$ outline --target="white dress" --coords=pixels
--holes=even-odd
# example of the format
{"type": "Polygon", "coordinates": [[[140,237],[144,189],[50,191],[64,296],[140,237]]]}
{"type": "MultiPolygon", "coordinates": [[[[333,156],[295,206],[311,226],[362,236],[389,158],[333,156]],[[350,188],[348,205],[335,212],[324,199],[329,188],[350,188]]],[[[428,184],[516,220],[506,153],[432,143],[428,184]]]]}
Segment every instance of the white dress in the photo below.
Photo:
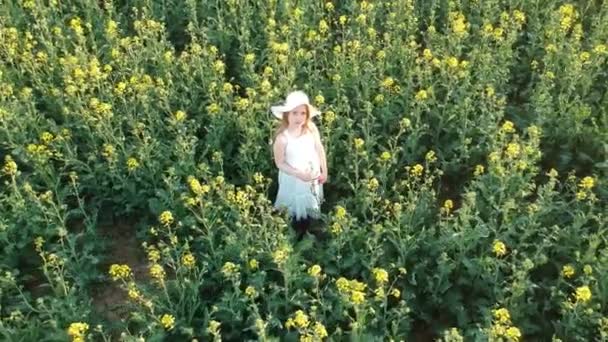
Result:
{"type": "MultiPolygon", "coordinates": [[[[323,186],[316,180],[309,182],[305,182],[296,177],[279,170],[278,181],[279,186],[277,196],[275,203],[275,208],[286,209],[291,217],[297,220],[309,217],[318,218],[320,214],[320,205],[323,200],[323,186]]],[[[286,138],[287,142],[285,150],[285,161],[292,167],[302,171],[309,171],[315,176],[319,176],[321,171],[320,162],[320,158],[315,148],[315,141],[311,132],[307,132],[301,136],[295,137],[286,130],[282,133],[286,138]]]]}

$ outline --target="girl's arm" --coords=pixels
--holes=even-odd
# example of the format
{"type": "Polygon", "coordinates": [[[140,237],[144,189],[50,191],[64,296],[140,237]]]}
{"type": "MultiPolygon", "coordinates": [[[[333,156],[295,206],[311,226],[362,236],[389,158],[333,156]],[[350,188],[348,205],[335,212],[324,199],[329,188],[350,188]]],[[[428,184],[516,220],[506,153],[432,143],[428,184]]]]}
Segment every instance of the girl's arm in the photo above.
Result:
{"type": "Polygon", "coordinates": [[[325,181],[327,179],[328,173],[326,154],[325,150],[320,138],[320,134],[318,129],[312,120],[309,125],[315,138],[315,148],[320,158],[321,172],[325,181]]]}
{"type": "Polygon", "coordinates": [[[273,151],[275,164],[278,169],[288,174],[296,177],[304,181],[311,181],[312,179],[311,175],[303,172],[289,165],[285,160],[285,156],[286,138],[280,134],[275,140],[273,147],[273,151]]]}

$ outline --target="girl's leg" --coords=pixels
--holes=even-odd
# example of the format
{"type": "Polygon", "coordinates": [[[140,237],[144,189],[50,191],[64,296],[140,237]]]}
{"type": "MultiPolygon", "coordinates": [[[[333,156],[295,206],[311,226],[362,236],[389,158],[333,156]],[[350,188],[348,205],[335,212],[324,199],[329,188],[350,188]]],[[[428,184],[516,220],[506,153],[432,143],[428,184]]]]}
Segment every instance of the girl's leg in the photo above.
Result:
{"type": "Polygon", "coordinates": [[[309,231],[311,220],[310,218],[302,218],[298,220],[297,221],[294,217],[292,220],[292,225],[295,229],[298,240],[301,240],[305,233],[309,231]]]}

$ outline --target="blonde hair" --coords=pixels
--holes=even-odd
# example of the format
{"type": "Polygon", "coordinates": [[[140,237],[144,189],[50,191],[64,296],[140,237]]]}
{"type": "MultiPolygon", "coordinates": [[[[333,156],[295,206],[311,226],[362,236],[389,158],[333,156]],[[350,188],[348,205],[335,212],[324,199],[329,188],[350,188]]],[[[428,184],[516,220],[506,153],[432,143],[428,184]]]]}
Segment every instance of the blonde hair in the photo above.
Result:
{"type": "MultiPolygon", "coordinates": [[[[289,112],[283,112],[282,118],[280,122],[279,126],[275,131],[273,140],[277,140],[275,139],[288,128],[289,124],[288,115],[289,117],[289,112]]],[[[305,106],[306,110],[306,119],[303,125],[303,129],[302,133],[308,130],[310,131],[310,129],[308,125],[311,119],[310,114],[310,110],[308,106],[305,106]]]]}

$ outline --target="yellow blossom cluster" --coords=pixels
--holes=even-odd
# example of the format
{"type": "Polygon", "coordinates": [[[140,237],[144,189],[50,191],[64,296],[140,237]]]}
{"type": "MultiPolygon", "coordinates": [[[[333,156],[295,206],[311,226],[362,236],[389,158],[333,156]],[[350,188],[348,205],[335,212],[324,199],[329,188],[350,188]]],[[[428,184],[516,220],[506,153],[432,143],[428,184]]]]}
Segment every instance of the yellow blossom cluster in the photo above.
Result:
{"type": "Polygon", "coordinates": [[[516,327],[512,325],[511,318],[509,311],[505,308],[500,308],[492,310],[493,318],[493,323],[490,329],[489,328],[490,337],[494,339],[503,338],[510,342],[517,342],[521,340],[522,335],[520,330],[516,327]]]}
{"type": "Polygon", "coordinates": [[[343,277],[341,277],[335,282],[339,292],[348,300],[355,305],[359,305],[365,303],[365,292],[367,285],[363,283],[356,280],[349,280],[343,277]]]}

